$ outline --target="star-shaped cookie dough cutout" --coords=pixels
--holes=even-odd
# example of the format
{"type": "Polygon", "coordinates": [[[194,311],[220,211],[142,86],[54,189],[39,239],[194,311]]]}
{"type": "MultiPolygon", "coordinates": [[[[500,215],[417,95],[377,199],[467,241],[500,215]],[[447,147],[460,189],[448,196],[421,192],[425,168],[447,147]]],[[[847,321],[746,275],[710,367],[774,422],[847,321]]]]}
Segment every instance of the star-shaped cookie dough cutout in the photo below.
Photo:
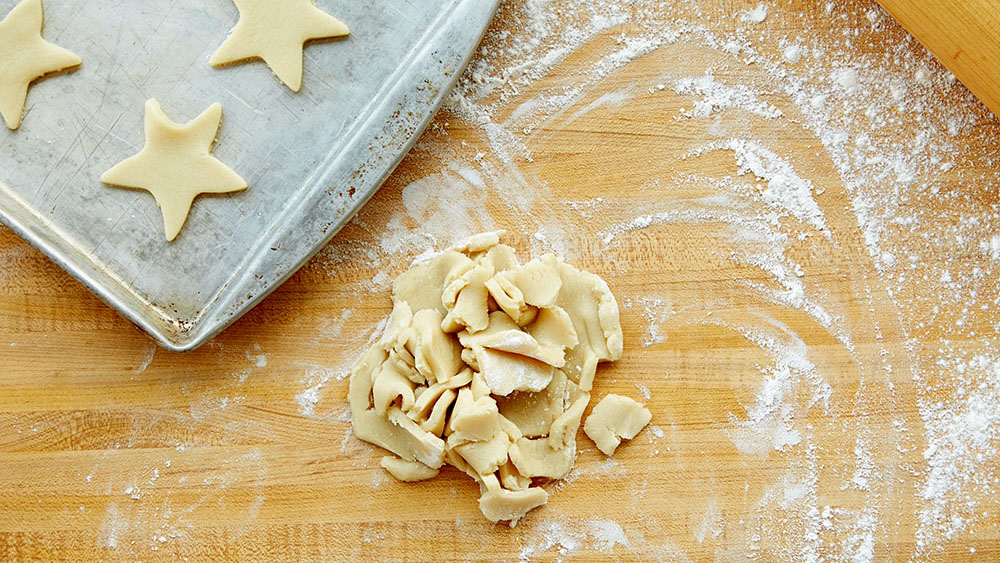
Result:
{"type": "Polygon", "coordinates": [[[82,63],[80,57],[65,49],[42,39],[43,8],[41,0],[22,0],[0,23],[0,111],[9,129],[16,130],[20,124],[29,86],[35,80],[45,75],[78,66],[82,63]]]}
{"type": "Polygon", "coordinates": [[[185,223],[194,198],[203,193],[226,193],[244,190],[248,185],[238,174],[213,156],[210,152],[221,122],[222,106],[216,102],[194,120],[185,124],[178,124],[168,118],[157,101],[152,99],[146,102],[145,115],[146,145],[138,154],[123,161],[102,175],[101,181],[114,186],[141,189],[151,192],[162,212],[167,241],[173,241],[185,223]]]}
{"type": "Polygon", "coordinates": [[[262,59],[285,85],[295,92],[300,91],[303,72],[303,49],[306,42],[312,39],[340,37],[349,34],[349,29],[345,24],[316,7],[313,0],[233,0],[240,13],[239,21],[225,41],[211,57],[210,62],[215,67],[255,58],[262,59]]]}

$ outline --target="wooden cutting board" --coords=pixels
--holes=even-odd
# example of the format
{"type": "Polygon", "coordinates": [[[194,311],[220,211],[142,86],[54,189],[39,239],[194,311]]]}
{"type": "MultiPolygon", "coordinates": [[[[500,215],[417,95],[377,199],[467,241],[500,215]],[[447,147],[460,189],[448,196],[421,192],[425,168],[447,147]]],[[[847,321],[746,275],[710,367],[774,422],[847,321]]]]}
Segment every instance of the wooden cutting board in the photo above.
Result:
{"type": "Polygon", "coordinates": [[[996,114],[1000,116],[1000,4],[992,0],[878,0],[896,19],[926,47],[966,86],[996,114]]]}
{"type": "Polygon", "coordinates": [[[868,127],[864,103],[886,97],[868,86],[865,62],[883,61],[901,81],[932,59],[870,1],[800,2],[717,1],[677,2],[670,14],[714,31],[656,43],[633,39],[648,30],[637,17],[579,44],[543,78],[524,80],[535,71],[515,53],[548,25],[558,41],[573,41],[582,3],[555,1],[547,18],[520,18],[525,1],[505,2],[493,35],[510,58],[508,89],[492,95],[491,121],[443,112],[377,195],[330,245],[277,291],[208,345],[186,355],[165,352],[15,235],[0,228],[0,561],[241,561],[615,559],[647,561],[850,560],[1000,559],[999,501],[990,484],[998,463],[989,451],[934,466],[945,478],[939,498],[925,499],[930,463],[960,453],[962,433],[935,453],[921,408],[939,411],[939,429],[963,420],[963,397],[978,396],[974,368],[957,371],[956,361],[991,353],[996,315],[977,306],[996,297],[995,259],[979,245],[997,233],[993,164],[960,155],[1000,155],[1000,129],[964,90],[911,85],[910,106],[869,113],[892,123],[868,127]],[[352,437],[347,409],[347,372],[390,309],[389,282],[438,236],[504,227],[522,259],[551,248],[607,280],[621,307],[626,354],[598,371],[594,397],[612,392],[643,400],[653,413],[652,425],[608,460],[580,433],[578,468],[566,482],[546,484],[551,500],[514,528],[487,523],[477,508],[478,487],[452,468],[424,484],[394,483],[377,464],[382,453],[352,437]],[[913,138],[932,139],[938,160],[905,185],[892,167],[860,160],[869,172],[850,188],[795,97],[804,93],[773,77],[783,71],[813,78],[830,93],[800,103],[849,109],[831,126],[834,147],[877,141],[909,148],[913,138]],[[732,138],[766,147],[808,181],[823,220],[776,213],[759,196],[764,187],[732,138]],[[920,133],[940,115],[964,115],[953,132],[920,133]],[[830,320],[801,304],[808,296],[832,314],[830,320]],[[774,66],[740,47],[750,41],[774,66]],[[863,230],[861,211],[878,226],[877,233],[863,230]],[[698,110],[696,103],[711,94],[719,104],[698,110]],[[818,377],[800,371],[804,353],[818,377]],[[876,255],[865,242],[882,236],[876,255]],[[899,206],[886,210],[879,193],[899,206]],[[572,100],[556,112],[548,103],[572,100]]]}

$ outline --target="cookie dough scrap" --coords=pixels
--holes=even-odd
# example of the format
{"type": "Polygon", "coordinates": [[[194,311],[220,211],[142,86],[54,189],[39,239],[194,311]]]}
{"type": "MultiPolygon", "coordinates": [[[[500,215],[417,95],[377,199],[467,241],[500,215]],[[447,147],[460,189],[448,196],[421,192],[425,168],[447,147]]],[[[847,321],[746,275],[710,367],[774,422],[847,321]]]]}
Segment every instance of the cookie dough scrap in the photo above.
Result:
{"type": "Polygon", "coordinates": [[[138,154],[123,161],[103,174],[101,180],[105,183],[114,186],[146,190],[153,195],[162,212],[166,239],[171,242],[176,238],[187,219],[194,198],[203,193],[227,193],[247,189],[246,181],[210,153],[222,119],[222,106],[216,102],[191,122],[184,124],[175,123],[166,116],[158,102],[151,99],[145,104],[145,125],[146,145],[138,154]]]}
{"type": "Polygon", "coordinates": [[[393,309],[380,340],[371,346],[352,370],[349,395],[354,431],[358,437],[393,452],[381,462],[390,473],[405,482],[433,477],[445,463],[465,472],[480,485],[480,510],[490,521],[517,523],[527,512],[547,502],[548,494],[538,481],[564,478],[576,460],[576,437],[588,402],[598,362],[618,360],[622,352],[622,333],[617,302],[604,281],[549,254],[521,265],[511,247],[499,243],[501,232],[480,234],[413,266],[395,281],[392,293],[393,309]]]}
{"type": "Polygon", "coordinates": [[[296,93],[300,90],[303,72],[303,45],[310,40],[345,36],[349,34],[348,26],[316,7],[314,0],[233,0],[240,13],[238,22],[224,42],[211,57],[210,63],[216,67],[255,58],[263,60],[286,86],[296,93]]]}
{"type": "Polygon", "coordinates": [[[29,87],[32,82],[48,74],[78,67],[83,62],[77,55],[42,38],[43,10],[42,0],[22,0],[0,23],[0,111],[9,130],[17,130],[20,125],[29,87]]]}
{"type": "Polygon", "coordinates": [[[384,456],[379,464],[398,480],[405,482],[413,482],[430,479],[436,476],[439,471],[415,461],[409,461],[393,456],[384,456]]]}
{"type": "Polygon", "coordinates": [[[650,421],[652,417],[651,412],[641,404],[630,398],[615,394],[608,394],[595,406],[584,425],[584,431],[605,455],[611,456],[620,444],[622,439],[632,440],[650,421]]]}

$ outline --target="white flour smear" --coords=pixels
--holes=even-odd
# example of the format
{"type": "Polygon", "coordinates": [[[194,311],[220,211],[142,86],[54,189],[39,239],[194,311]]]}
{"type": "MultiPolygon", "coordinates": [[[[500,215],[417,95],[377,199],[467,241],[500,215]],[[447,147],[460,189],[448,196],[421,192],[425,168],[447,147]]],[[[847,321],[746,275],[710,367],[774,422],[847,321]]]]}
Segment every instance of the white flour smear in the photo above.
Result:
{"type": "Polygon", "coordinates": [[[975,525],[995,520],[996,515],[978,510],[974,497],[995,497],[1000,490],[1000,409],[1000,358],[992,354],[980,354],[967,358],[946,354],[941,361],[942,366],[951,372],[962,390],[955,402],[922,401],[921,413],[927,424],[928,446],[922,454],[930,467],[921,494],[927,506],[920,514],[919,546],[925,548],[936,539],[943,537],[949,539],[975,525]]]}
{"type": "Polygon", "coordinates": [[[717,81],[711,73],[698,78],[682,78],[675,81],[674,91],[679,94],[692,94],[701,96],[701,100],[696,101],[694,107],[690,110],[684,110],[683,115],[694,118],[705,118],[723,111],[737,109],[750,112],[756,115],[770,119],[774,119],[782,116],[783,112],[769,103],[760,101],[756,93],[746,86],[741,84],[730,86],[717,81]]]}
{"type": "Polygon", "coordinates": [[[597,518],[583,520],[579,519],[539,521],[532,529],[525,532],[526,537],[519,556],[523,562],[544,555],[571,556],[582,547],[587,546],[607,555],[616,554],[620,557],[624,554],[634,553],[628,537],[620,524],[613,520],[597,518]]]}
{"type": "Polygon", "coordinates": [[[754,404],[747,408],[746,420],[731,414],[730,420],[734,428],[732,438],[737,449],[742,453],[766,456],[772,449],[779,451],[798,445],[802,440],[801,430],[794,428],[795,419],[790,395],[800,383],[809,382],[813,388],[810,406],[822,402],[828,409],[832,388],[817,374],[815,365],[808,360],[806,344],[779,322],[773,319],[761,319],[750,326],[733,326],[748,340],[757,345],[772,358],[773,364],[763,369],[763,382],[754,404]]]}
{"type": "MultiPolygon", "coordinates": [[[[647,329],[641,340],[642,345],[645,347],[662,343],[666,340],[666,336],[661,331],[670,317],[674,312],[672,307],[662,298],[650,297],[643,297],[639,301],[643,309],[643,315],[649,324],[647,329]]],[[[627,308],[631,308],[631,300],[625,303],[627,308]]]]}
{"type": "Polygon", "coordinates": [[[307,367],[303,380],[304,389],[294,397],[299,407],[299,413],[305,416],[314,416],[316,407],[324,394],[325,386],[332,380],[342,381],[348,377],[350,372],[350,367],[330,368],[322,366],[313,365],[307,367]]]}
{"type": "Polygon", "coordinates": [[[735,155],[740,174],[751,173],[759,180],[767,184],[761,186],[760,198],[770,206],[791,214],[800,220],[811,225],[821,232],[829,236],[822,212],[812,195],[813,187],[811,182],[800,177],[786,160],[755,141],[740,139],[733,139],[723,142],[696,149],[693,156],[714,150],[729,150],[735,155]]]}
{"type": "MultiPolygon", "coordinates": [[[[1000,243],[996,156],[979,149],[999,132],[994,118],[874,3],[805,5],[803,14],[772,2],[750,3],[725,17],[716,17],[719,3],[591,0],[526,0],[504,3],[495,26],[445,104],[445,112],[416,146],[422,174],[388,185],[390,207],[364,210],[352,225],[365,236],[328,246],[311,265],[333,273],[348,263],[370,264],[372,271],[356,292],[382,291],[413,257],[478,231],[507,228],[532,251],[600,261],[613,289],[632,287],[619,295],[626,326],[637,326],[627,352],[641,370],[659,370],[638,358],[671,347],[673,335],[705,329],[734,335],[743,354],[759,359],[747,369],[718,363],[732,399],[713,417],[676,425],[671,412],[655,412],[649,445],[656,462],[679,469],[669,480],[691,478],[685,459],[701,454],[682,434],[709,425],[738,459],[695,506],[682,533],[639,509],[616,518],[562,514],[553,503],[518,527],[522,559],[592,553],[644,559],[704,559],[720,554],[808,561],[873,561],[906,549],[890,542],[917,534],[912,552],[891,555],[921,560],[940,554],[952,543],[996,524],[1000,427],[1000,362],[997,357],[1000,243]],[[588,150],[586,138],[571,136],[590,118],[621,139],[621,151],[648,151],[648,170],[586,170],[611,185],[565,186],[560,166],[595,166],[554,142],[588,150]],[[634,259],[660,259],[656,249],[643,246],[653,231],[674,235],[686,262],[668,265],[666,274],[719,262],[746,275],[693,290],[682,276],[665,285],[627,286],[634,259]],[[844,33],[818,37],[805,30],[816,17],[844,33]],[[723,483],[741,479],[747,484],[722,493],[723,483]],[[871,423],[889,412],[888,427],[871,423]]],[[[638,506],[655,507],[659,475],[645,475],[632,458],[608,474],[579,471],[555,488],[568,495],[588,476],[623,487],[638,506]]],[[[315,373],[305,379],[296,400],[301,414],[311,416],[331,373],[315,373]]],[[[652,383],[641,395],[668,404],[652,383]]],[[[593,163],[615,162],[595,153],[593,163]]]]}

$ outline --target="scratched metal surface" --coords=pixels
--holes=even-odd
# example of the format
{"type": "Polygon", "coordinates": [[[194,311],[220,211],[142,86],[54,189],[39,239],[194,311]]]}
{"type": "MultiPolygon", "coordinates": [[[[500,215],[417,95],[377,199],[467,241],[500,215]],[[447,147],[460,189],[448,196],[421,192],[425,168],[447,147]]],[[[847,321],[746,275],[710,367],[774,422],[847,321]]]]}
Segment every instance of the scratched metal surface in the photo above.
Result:
{"type": "MultiPolygon", "coordinates": [[[[230,0],[198,2],[69,0],[46,3],[45,37],[79,54],[85,62],[77,72],[41,81],[31,89],[21,130],[0,132],[0,218],[168,348],[182,351],[197,347],[252,307],[326,243],[383,182],[426,124],[479,41],[499,0],[318,0],[318,6],[346,22],[353,33],[346,39],[312,43],[306,50],[303,88],[297,95],[285,88],[261,61],[214,70],[207,61],[238,19],[238,11],[230,0]],[[174,121],[189,121],[215,101],[224,104],[224,116],[214,153],[246,179],[250,189],[236,195],[198,197],[183,231],[174,243],[165,242],[160,212],[148,192],[108,188],[99,181],[101,173],[143,147],[143,104],[155,97],[174,121]]],[[[16,1],[0,0],[0,13],[8,13],[16,1]]]]}

